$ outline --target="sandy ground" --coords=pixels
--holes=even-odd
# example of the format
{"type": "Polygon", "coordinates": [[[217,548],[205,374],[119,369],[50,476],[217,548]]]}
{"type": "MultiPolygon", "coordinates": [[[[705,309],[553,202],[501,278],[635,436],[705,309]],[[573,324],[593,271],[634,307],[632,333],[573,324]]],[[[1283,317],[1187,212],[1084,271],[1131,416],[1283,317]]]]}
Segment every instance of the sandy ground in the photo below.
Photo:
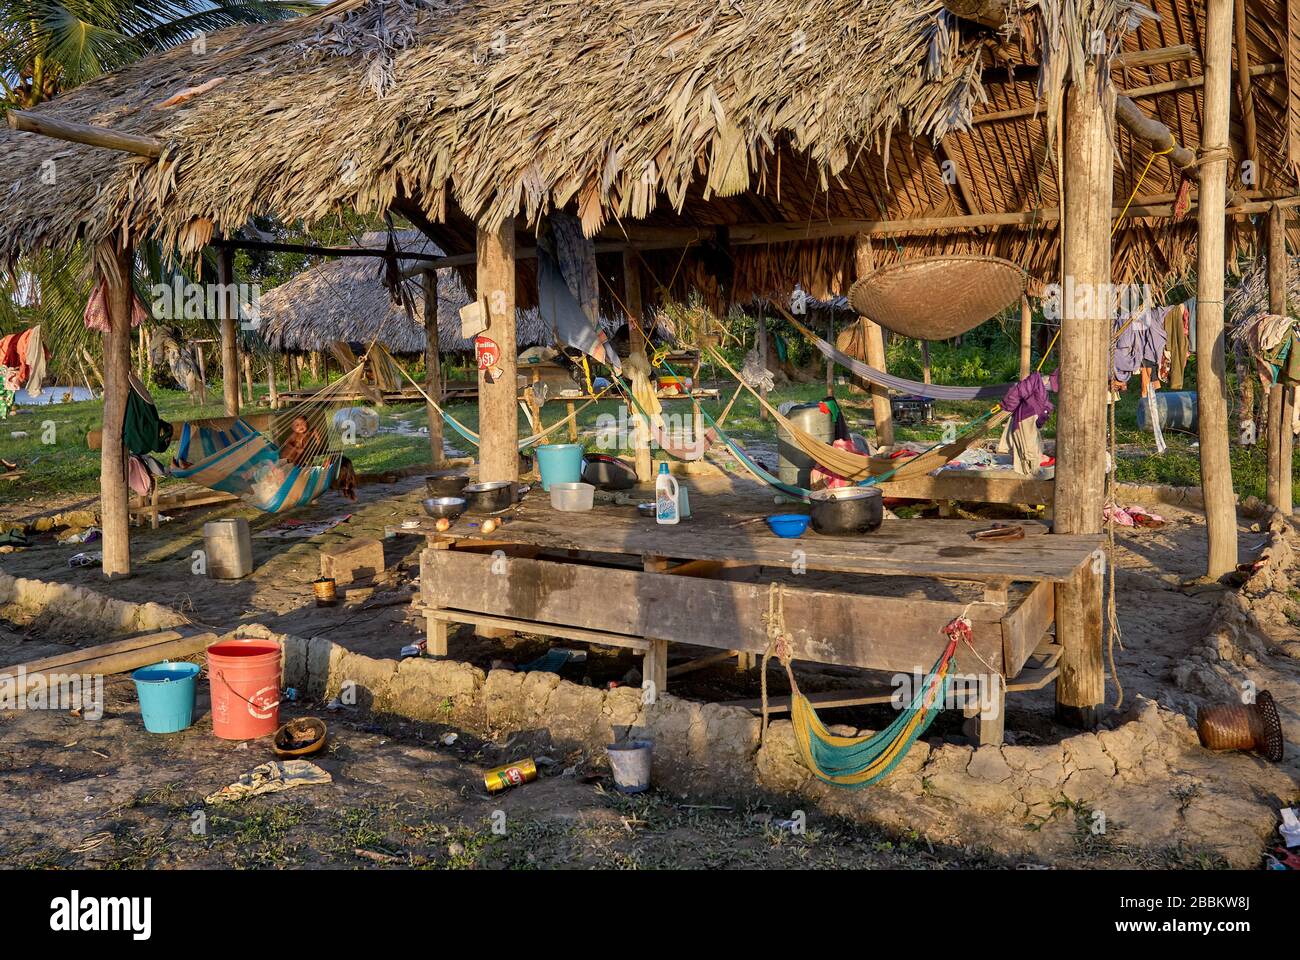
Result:
{"type": "MultiPolygon", "coordinates": [[[[659,794],[633,800],[611,793],[594,758],[549,756],[544,732],[496,744],[456,731],[300,706],[330,721],[334,740],[320,764],[336,776],[334,784],[249,800],[228,811],[208,808],[207,833],[190,830],[203,796],[271,756],[262,742],[240,749],[211,737],[206,712],[190,731],[165,738],[141,732],[133,686],[120,676],[109,680],[106,717],[93,724],[53,711],[0,715],[0,861],[23,865],[433,865],[437,866],[648,865],[747,866],[1017,865],[978,850],[933,845],[921,835],[895,836],[841,821],[813,819],[808,835],[794,836],[768,822],[790,815],[765,797],[703,804],[659,794]],[[480,779],[485,768],[524,755],[547,757],[541,780],[501,797],[487,798],[480,779]],[[495,810],[506,811],[507,835],[492,834],[489,823],[495,810]],[[439,741],[449,731],[460,738],[448,747],[439,741]]],[[[158,602],[216,629],[257,621],[278,632],[323,637],[369,656],[396,658],[401,647],[424,637],[423,619],[409,607],[424,538],[400,535],[384,540],[389,577],[376,587],[349,591],[341,608],[317,609],[311,599],[320,547],[349,537],[376,536],[418,512],[421,481],[364,487],[355,506],[331,494],[297,519],[351,515],[347,522],[309,540],[253,539],[256,574],[240,582],[215,581],[192,573],[192,552],[202,546],[202,522],[218,516],[247,516],[256,535],[278,519],[230,507],[182,514],[157,531],[135,530],[133,577],[105,584],[95,567],[70,569],[66,560],[86,547],[59,544],[51,533],[23,552],[0,557],[0,568],[13,575],[80,584],[121,599],[158,602]]],[[[1116,607],[1122,643],[1113,653],[1127,700],[1139,693],[1190,716],[1201,701],[1172,681],[1174,672],[1204,635],[1223,588],[1196,583],[1205,549],[1205,524],[1198,514],[1161,508],[1170,523],[1161,530],[1119,530],[1115,558],[1116,607]]],[[[1055,742],[1073,732],[1054,723],[1052,687],[1008,698],[1007,742],[1023,745],[1055,742]]],[[[1286,656],[1268,656],[1253,665],[1253,676],[1277,698],[1289,744],[1300,744],[1300,664],[1286,656]]],[[[59,635],[0,621],[0,666],[99,642],[103,637],[59,635]]],[[[758,696],[757,676],[724,664],[675,680],[671,692],[696,699],[721,700],[758,696]]],[[[497,661],[523,663],[547,649],[546,641],[525,637],[488,641],[463,632],[452,640],[451,655],[487,668],[497,661]]],[[[626,678],[640,663],[629,654],[595,653],[564,676],[599,685],[626,678]]],[[[754,487],[692,479],[695,497],[728,491],[758,509],[772,502],[754,487]]],[[[889,713],[885,707],[826,712],[826,722],[879,727],[889,713]]],[[[1080,843],[1077,863],[1147,863],[1139,856],[1080,843]]],[[[1244,517],[1240,525],[1241,560],[1255,559],[1267,535],[1244,517]]],[[[808,670],[806,687],[853,686],[852,671],[808,670]]],[[[943,715],[931,735],[962,741],[960,717],[943,715]]],[[[1283,767],[1300,783],[1300,751],[1292,746],[1283,767]]],[[[1292,641],[1300,635],[1289,623],[1269,627],[1292,641]]]]}

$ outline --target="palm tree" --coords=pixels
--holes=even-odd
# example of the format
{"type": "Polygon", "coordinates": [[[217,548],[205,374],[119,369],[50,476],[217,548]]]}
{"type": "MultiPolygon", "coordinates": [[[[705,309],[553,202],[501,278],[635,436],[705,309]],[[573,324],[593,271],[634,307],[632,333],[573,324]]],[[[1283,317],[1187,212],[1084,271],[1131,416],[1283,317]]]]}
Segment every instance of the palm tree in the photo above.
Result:
{"type": "Polygon", "coordinates": [[[316,4],[302,0],[6,0],[0,8],[0,112],[9,108],[27,109],[107,71],[118,69],[147,54],[229,26],[286,19],[312,9],[316,4]]]}
{"type": "MultiPolygon", "coordinates": [[[[234,25],[283,20],[317,8],[316,0],[5,0],[0,5],[0,115],[11,109],[28,109],[103,73],[121,68],[150,53],[191,41],[197,36],[234,25]]],[[[41,322],[46,342],[74,364],[80,364],[84,349],[99,354],[99,338],[85,329],[80,317],[91,292],[86,252],[80,245],[68,250],[42,252],[8,267],[0,264],[0,334],[41,322]]],[[[168,283],[176,270],[175,261],[147,243],[136,258],[137,288],[143,293],[154,283],[168,283]]]]}

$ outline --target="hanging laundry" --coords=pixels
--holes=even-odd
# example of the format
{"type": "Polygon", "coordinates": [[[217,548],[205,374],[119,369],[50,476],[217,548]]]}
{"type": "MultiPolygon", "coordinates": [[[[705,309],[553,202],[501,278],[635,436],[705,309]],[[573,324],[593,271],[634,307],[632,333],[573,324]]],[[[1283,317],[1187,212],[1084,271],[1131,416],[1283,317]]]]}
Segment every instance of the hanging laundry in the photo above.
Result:
{"type": "Polygon", "coordinates": [[[10,416],[15,408],[15,395],[20,387],[19,374],[17,368],[13,368],[0,364],[0,419],[4,419],[10,416]]]}
{"type": "Polygon", "coordinates": [[[1059,369],[1047,376],[1035,371],[1009,389],[1000,404],[1010,415],[998,444],[998,453],[1012,453],[1014,472],[1028,476],[1036,476],[1043,463],[1041,431],[1054,408],[1047,392],[1059,391],[1059,369]]]}
{"type": "Polygon", "coordinates": [[[1165,338],[1166,346],[1163,357],[1164,362],[1159,373],[1159,379],[1167,382],[1173,391],[1182,391],[1184,384],[1185,368],[1191,352],[1190,328],[1189,323],[1190,311],[1186,304],[1177,304],[1165,313],[1165,338]]]}
{"type": "Polygon", "coordinates": [[[155,481],[149,468],[142,457],[137,454],[129,454],[128,459],[128,485],[132,492],[144,497],[152,495],[155,481]]]}
{"type": "Polygon", "coordinates": [[[25,389],[33,395],[38,395],[42,389],[48,352],[43,346],[40,326],[36,325],[24,331],[0,337],[0,366],[9,369],[9,381],[16,384],[14,391],[25,389]]]}
{"type": "Polygon", "coordinates": [[[594,244],[582,235],[580,222],[572,216],[556,212],[548,218],[549,227],[538,239],[538,309],[555,333],[557,343],[578,349],[621,373],[620,359],[600,324],[598,289],[594,244]]]}
{"type": "MultiPolygon", "coordinates": [[[[107,288],[106,281],[100,280],[87,303],[83,317],[85,325],[88,329],[107,334],[111,329],[107,299],[107,288]]],[[[131,325],[132,329],[136,328],[150,316],[139,297],[132,293],[133,303],[131,325]]]]}
{"type": "Polygon", "coordinates": [[[128,393],[123,431],[123,437],[126,448],[131,454],[143,454],[165,451],[172,441],[173,426],[160,418],[157,408],[147,389],[132,371],[130,375],[130,389],[128,393]]]}
{"type": "Polygon", "coordinates": [[[1165,316],[1173,306],[1148,308],[1130,317],[1117,317],[1115,324],[1115,338],[1113,354],[1112,388],[1124,390],[1131,376],[1145,365],[1157,370],[1162,366],[1167,340],[1165,316]]]}

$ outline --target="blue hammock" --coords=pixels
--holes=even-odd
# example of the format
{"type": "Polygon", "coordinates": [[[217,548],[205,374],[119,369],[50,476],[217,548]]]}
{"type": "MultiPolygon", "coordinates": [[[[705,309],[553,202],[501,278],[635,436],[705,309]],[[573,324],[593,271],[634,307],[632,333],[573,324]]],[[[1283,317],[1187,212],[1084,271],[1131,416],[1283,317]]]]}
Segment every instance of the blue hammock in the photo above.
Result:
{"type": "Polygon", "coordinates": [[[241,418],[235,418],[229,427],[222,429],[185,423],[182,427],[177,456],[170,473],[173,477],[190,481],[207,488],[236,495],[263,512],[275,513],[309,504],[332,486],[337,476],[341,458],[332,455],[323,464],[305,467],[281,459],[279,447],[241,418]]]}

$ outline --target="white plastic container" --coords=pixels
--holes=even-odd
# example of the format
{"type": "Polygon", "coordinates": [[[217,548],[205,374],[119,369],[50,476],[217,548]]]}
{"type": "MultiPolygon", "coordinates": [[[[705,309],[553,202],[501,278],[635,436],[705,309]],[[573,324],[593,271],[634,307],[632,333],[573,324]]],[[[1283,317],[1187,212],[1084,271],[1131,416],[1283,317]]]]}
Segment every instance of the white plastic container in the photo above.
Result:
{"type": "Polygon", "coordinates": [[[243,517],[206,522],[203,528],[205,543],[207,571],[209,577],[220,579],[241,579],[253,571],[251,536],[247,521],[243,517]]]}
{"type": "Polygon", "coordinates": [[[593,508],[595,487],[591,484],[580,482],[555,482],[550,485],[550,491],[552,507],[557,510],[569,512],[589,511],[593,508]]]}
{"type": "Polygon", "coordinates": [[[656,479],[656,523],[661,524],[677,524],[680,519],[679,485],[677,481],[669,471],[667,463],[661,463],[658,475],[656,479]]]}

